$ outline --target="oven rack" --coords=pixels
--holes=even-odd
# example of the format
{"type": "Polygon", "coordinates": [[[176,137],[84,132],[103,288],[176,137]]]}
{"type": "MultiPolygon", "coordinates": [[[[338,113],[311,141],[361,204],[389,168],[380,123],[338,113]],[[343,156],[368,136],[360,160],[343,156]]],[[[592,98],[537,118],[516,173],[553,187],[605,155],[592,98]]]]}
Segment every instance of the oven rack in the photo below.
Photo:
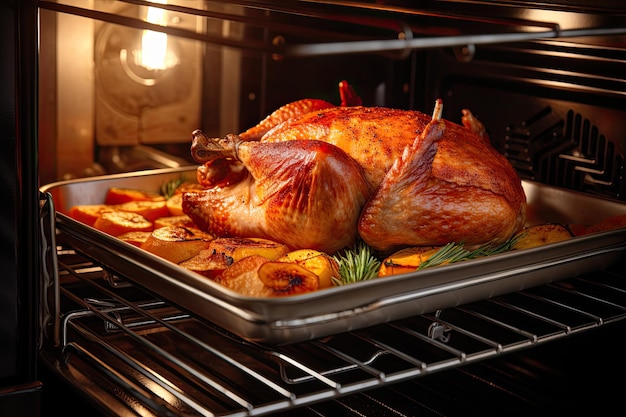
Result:
{"type": "Polygon", "coordinates": [[[108,272],[70,247],[58,244],[58,257],[62,323],[60,342],[63,356],[54,366],[65,378],[107,408],[134,409],[139,415],[242,416],[297,412],[320,403],[427,376],[535,347],[623,320],[626,316],[626,270],[621,263],[607,270],[477,302],[322,339],[283,346],[269,346],[245,341],[209,323],[201,321],[176,306],[145,292],[108,272]]]}
{"type": "Polygon", "coordinates": [[[274,59],[373,53],[401,59],[408,57],[411,51],[430,48],[449,47],[461,48],[460,53],[470,54],[475,44],[496,44],[544,39],[598,36],[617,36],[626,34],[626,28],[623,24],[623,10],[594,10],[587,7],[560,7],[555,3],[550,11],[527,3],[522,6],[501,2],[420,1],[417,8],[411,1],[382,4],[378,2],[336,1],[314,1],[302,0],[294,2],[237,0],[225,2],[209,0],[174,4],[161,4],[147,0],[118,0],[117,5],[157,7],[178,15],[178,21],[198,16],[202,21],[198,29],[192,30],[171,24],[167,26],[147,22],[131,12],[111,9],[112,2],[78,2],[71,0],[38,0],[39,8],[139,29],[163,32],[175,36],[243,50],[267,53],[274,59]],[[217,22],[227,22],[246,28],[225,33],[217,22]]]}

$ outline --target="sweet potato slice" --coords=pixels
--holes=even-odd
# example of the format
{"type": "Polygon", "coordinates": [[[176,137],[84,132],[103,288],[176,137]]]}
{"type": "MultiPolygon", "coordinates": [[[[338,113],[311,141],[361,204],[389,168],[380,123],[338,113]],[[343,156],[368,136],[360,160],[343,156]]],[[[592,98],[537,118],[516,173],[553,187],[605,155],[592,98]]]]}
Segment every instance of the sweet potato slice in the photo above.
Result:
{"type": "Polygon", "coordinates": [[[258,276],[263,283],[272,290],[273,295],[279,296],[284,295],[292,295],[306,293],[314,291],[319,288],[319,277],[314,273],[299,264],[291,262],[285,262],[269,261],[261,265],[258,271],[258,276]]]}
{"type": "Polygon", "coordinates": [[[217,253],[222,253],[233,258],[235,262],[251,255],[260,255],[270,260],[274,260],[290,251],[286,245],[268,239],[256,238],[217,238],[212,240],[209,249],[213,250],[217,253]]]}
{"type": "Polygon", "coordinates": [[[565,225],[556,223],[546,223],[526,227],[519,232],[515,237],[516,240],[512,246],[512,249],[527,249],[570,239],[573,237],[572,233],[565,225]]]}
{"type": "Polygon", "coordinates": [[[576,229],[574,225],[570,225],[570,228],[576,236],[580,235],[607,231],[621,228],[626,226],[626,215],[621,215],[616,215],[608,217],[597,223],[592,225],[577,228],[576,229]]]}
{"type": "Polygon", "coordinates": [[[166,204],[171,216],[179,216],[184,214],[182,207],[182,194],[178,193],[167,199],[166,204]]]}
{"type": "Polygon", "coordinates": [[[149,192],[141,190],[116,187],[112,187],[107,190],[105,198],[104,204],[111,205],[116,205],[125,203],[131,201],[163,201],[164,197],[155,192],[149,192]]]}
{"type": "Polygon", "coordinates": [[[179,263],[180,266],[210,278],[214,279],[218,277],[234,263],[232,258],[220,253],[216,253],[211,250],[201,250],[198,254],[186,260],[179,263]]]}
{"type": "Polygon", "coordinates": [[[316,274],[319,280],[319,288],[327,288],[332,286],[332,277],[339,278],[339,266],[336,260],[324,252],[310,249],[301,249],[299,250],[292,251],[276,259],[277,262],[293,262],[316,274]]]}
{"type": "Polygon", "coordinates": [[[170,212],[164,200],[156,201],[146,200],[148,201],[131,201],[114,206],[118,210],[140,214],[152,222],[159,218],[169,216],[170,212]]]}
{"type": "Polygon", "coordinates": [[[260,255],[252,255],[235,262],[216,279],[217,282],[234,291],[247,296],[260,297],[269,297],[274,295],[273,290],[265,285],[259,278],[259,268],[266,263],[271,261],[260,255]]]}
{"type": "Polygon", "coordinates": [[[170,216],[166,216],[158,218],[154,222],[154,227],[156,228],[168,226],[191,227],[195,229],[195,225],[189,216],[182,214],[184,215],[170,216]]]}
{"type": "Polygon", "coordinates": [[[395,275],[403,273],[415,272],[419,266],[429,258],[440,250],[441,247],[424,246],[426,247],[419,246],[417,247],[411,247],[400,250],[389,256],[382,261],[378,274],[379,277],[395,275]]]}
{"type": "Polygon", "coordinates": [[[198,254],[201,250],[205,250],[209,248],[210,241],[201,236],[197,235],[187,228],[181,227],[162,227],[153,230],[151,234],[141,246],[141,248],[154,254],[177,264],[190,258],[198,254]]]}
{"type": "Polygon", "coordinates": [[[138,247],[140,247],[147,239],[150,235],[152,233],[148,231],[133,231],[124,233],[116,237],[119,239],[138,247]]]}
{"type": "Polygon", "coordinates": [[[68,213],[70,217],[85,224],[89,226],[93,226],[98,217],[104,212],[110,211],[114,211],[114,208],[111,206],[103,204],[96,204],[94,205],[78,205],[71,207],[68,213]]]}
{"type": "Polygon", "coordinates": [[[104,232],[116,237],[124,233],[135,231],[153,231],[153,223],[148,220],[140,214],[116,210],[101,213],[94,223],[93,227],[104,232]]]}

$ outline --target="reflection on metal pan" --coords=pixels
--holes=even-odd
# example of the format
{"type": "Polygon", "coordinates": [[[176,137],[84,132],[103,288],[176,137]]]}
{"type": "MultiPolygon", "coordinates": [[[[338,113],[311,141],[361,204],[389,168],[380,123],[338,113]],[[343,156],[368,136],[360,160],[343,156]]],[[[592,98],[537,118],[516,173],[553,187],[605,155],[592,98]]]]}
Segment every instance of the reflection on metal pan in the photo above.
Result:
{"type": "MultiPolygon", "coordinates": [[[[67,234],[76,249],[137,284],[167,299],[193,314],[212,322],[246,339],[265,343],[282,344],[313,339],[463,304],[552,282],[606,267],[618,260],[626,249],[626,228],[579,237],[537,248],[516,251],[415,272],[341,286],[295,296],[275,298],[259,298],[242,296],[208,279],[74,220],[66,214],[73,205],[102,203],[106,192],[111,186],[157,191],[163,182],[182,177],[189,179],[195,178],[195,166],[178,169],[165,169],[60,182],[42,187],[42,191],[51,195],[56,215],[56,226],[67,234]]],[[[523,181],[530,210],[529,223],[536,224],[550,222],[573,223],[593,223],[604,217],[626,213],[626,204],[594,197],[532,182],[523,181]]]]}

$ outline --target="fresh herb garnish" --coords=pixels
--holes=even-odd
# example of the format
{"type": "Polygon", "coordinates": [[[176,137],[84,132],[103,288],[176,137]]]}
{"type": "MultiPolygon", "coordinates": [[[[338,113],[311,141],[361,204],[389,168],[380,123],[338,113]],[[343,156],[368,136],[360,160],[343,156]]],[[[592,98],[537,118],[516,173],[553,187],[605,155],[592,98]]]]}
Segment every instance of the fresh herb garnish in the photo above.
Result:
{"type": "Polygon", "coordinates": [[[344,250],[342,254],[336,254],[332,257],[338,262],[340,277],[333,277],[333,283],[338,286],[368,280],[376,277],[381,263],[372,253],[371,248],[363,242],[359,241],[354,248],[344,250]]]}
{"type": "Polygon", "coordinates": [[[468,250],[464,248],[463,243],[449,243],[440,248],[438,251],[418,266],[417,271],[425,268],[467,260],[474,259],[481,257],[502,253],[511,250],[513,246],[520,236],[515,236],[505,242],[498,245],[484,245],[472,250],[468,250]]]}
{"type": "Polygon", "coordinates": [[[164,199],[168,199],[173,196],[177,188],[184,183],[184,180],[182,176],[179,178],[168,181],[161,185],[160,190],[160,194],[166,198],[164,199]]]}

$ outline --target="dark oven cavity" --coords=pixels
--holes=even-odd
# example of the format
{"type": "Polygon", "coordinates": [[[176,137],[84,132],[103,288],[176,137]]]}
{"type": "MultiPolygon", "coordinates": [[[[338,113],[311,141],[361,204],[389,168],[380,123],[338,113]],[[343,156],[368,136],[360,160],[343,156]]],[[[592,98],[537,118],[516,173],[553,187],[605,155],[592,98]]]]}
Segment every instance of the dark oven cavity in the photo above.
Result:
{"type": "MultiPolygon", "coordinates": [[[[288,345],[269,345],[247,341],[134,282],[132,272],[117,271],[93,250],[79,247],[66,231],[56,230],[50,200],[41,196],[44,249],[41,359],[49,378],[74,390],[92,407],[108,415],[174,416],[328,415],[367,416],[553,415],[579,411],[585,405],[607,410],[620,402],[603,379],[606,372],[626,371],[620,338],[626,316],[626,272],[623,260],[624,243],[609,248],[621,257],[614,265],[546,284],[375,326],[288,345]]],[[[626,74],[624,9],[618,2],[549,2],[464,2],[442,1],[408,2],[260,2],[254,1],[178,3],[159,6],[182,17],[200,17],[204,30],[154,26],[126,13],[107,10],[99,1],[84,7],[71,2],[39,1],[39,7],[49,13],[69,14],[126,27],[160,30],[170,35],[202,42],[203,54],[201,129],[219,135],[221,117],[234,116],[238,130],[245,129],[285,102],[312,96],[338,102],[336,83],[347,78],[367,104],[416,109],[430,113],[437,97],[444,100],[444,118],[460,122],[462,108],[469,108],[485,125],[495,147],[509,158],[522,178],[618,202],[626,202],[623,149],[626,144],[626,91],[622,74],[626,74]],[[226,58],[238,52],[237,67],[226,58]]],[[[126,0],[123,7],[156,6],[146,1],[126,0]]],[[[98,152],[117,155],[118,149],[103,143],[98,152]]],[[[72,412],[72,398],[62,394],[63,407],[72,412]]]]}

